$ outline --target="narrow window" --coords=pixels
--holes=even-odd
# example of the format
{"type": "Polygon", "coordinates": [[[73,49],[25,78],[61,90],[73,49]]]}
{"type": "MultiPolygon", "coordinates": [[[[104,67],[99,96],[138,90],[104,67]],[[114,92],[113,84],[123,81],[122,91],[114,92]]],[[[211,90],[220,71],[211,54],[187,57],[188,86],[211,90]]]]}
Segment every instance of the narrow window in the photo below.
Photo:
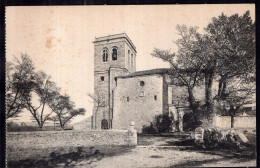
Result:
{"type": "Polygon", "coordinates": [[[117,49],[115,47],[112,51],[112,60],[117,60],[117,49]]]}
{"type": "Polygon", "coordinates": [[[154,95],[154,100],[157,100],[157,95],[154,95]]]}
{"type": "Polygon", "coordinates": [[[133,54],[131,54],[131,67],[133,70],[133,54]]]}
{"type": "Polygon", "coordinates": [[[101,76],[100,80],[101,78],[101,81],[104,81],[104,76],[101,76]]]}
{"type": "Polygon", "coordinates": [[[131,67],[131,62],[130,61],[131,59],[130,54],[130,50],[128,50],[128,66],[131,67]]]}
{"type": "Polygon", "coordinates": [[[127,97],[127,102],[129,102],[129,97],[127,97]]]}
{"type": "Polygon", "coordinates": [[[117,77],[115,77],[114,80],[117,81],[117,77]]]}
{"type": "Polygon", "coordinates": [[[108,50],[106,49],[104,50],[103,51],[102,56],[103,62],[107,62],[108,60],[108,50]]]}

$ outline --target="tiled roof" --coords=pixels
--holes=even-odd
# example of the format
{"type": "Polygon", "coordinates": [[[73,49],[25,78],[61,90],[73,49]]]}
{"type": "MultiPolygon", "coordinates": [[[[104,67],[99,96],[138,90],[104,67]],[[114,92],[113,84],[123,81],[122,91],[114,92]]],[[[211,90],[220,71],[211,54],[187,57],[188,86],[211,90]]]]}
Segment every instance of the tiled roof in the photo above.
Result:
{"type": "Polygon", "coordinates": [[[151,75],[155,74],[162,75],[169,74],[173,74],[173,70],[169,68],[161,68],[157,69],[153,69],[149,70],[139,71],[123,76],[118,76],[118,78],[125,78],[138,76],[151,75]]]}

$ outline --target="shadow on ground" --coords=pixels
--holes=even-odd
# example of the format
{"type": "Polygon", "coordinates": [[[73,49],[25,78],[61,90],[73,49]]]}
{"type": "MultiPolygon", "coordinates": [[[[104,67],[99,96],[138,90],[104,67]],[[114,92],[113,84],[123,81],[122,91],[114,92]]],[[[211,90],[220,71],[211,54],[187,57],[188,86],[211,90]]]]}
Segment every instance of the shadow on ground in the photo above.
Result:
{"type": "Polygon", "coordinates": [[[39,168],[62,167],[73,167],[80,162],[83,161],[85,166],[89,165],[94,162],[100,161],[101,160],[105,157],[110,157],[118,155],[129,152],[133,148],[125,147],[76,147],[78,148],[63,149],[65,148],[57,149],[49,154],[49,156],[47,155],[43,157],[37,157],[37,155],[34,157],[30,157],[29,159],[15,160],[9,160],[8,163],[8,167],[11,168],[32,168],[30,167],[39,168]]]}
{"type": "MultiPolygon", "coordinates": [[[[194,147],[192,148],[181,148],[179,149],[180,151],[195,152],[211,155],[217,155],[223,157],[219,159],[214,159],[199,161],[187,161],[183,163],[173,165],[169,167],[192,167],[197,166],[195,167],[201,166],[204,164],[213,164],[217,162],[228,161],[232,159],[233,163],[239,163],[248,162],[254,160],[256,160],[256,155],[252,146],[246,146],[248,147],[240,148],[241,149],[231,147],[224,149],[223,148],[217,149],[212,149],[208,150],[198,149],[194,147]]],[[[231,166],[233,165],[228,165],[231,166]]]]}

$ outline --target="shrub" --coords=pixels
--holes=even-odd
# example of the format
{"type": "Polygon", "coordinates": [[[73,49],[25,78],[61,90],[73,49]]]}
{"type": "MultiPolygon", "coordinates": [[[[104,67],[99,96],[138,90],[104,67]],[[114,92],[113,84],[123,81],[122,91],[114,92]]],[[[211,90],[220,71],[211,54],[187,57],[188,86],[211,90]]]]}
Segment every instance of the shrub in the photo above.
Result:
{"type": "Polygon", "coordinates": [[[209,128],[211,129],[205,129],[204,132],[203,140],[204,144],[204,147],[209,148],[215,148],[220,147],[220,146],[222,143],[224,139],[223,133],[221,131],[214,128],[209,128]]]}
{"type": "Polygon", "coordinates": [[[172,130],[173,122],[173,117],[172,115],[162,114],[163,115],[159,115],[155,116],[154,120],[154,124],[155,128],[156,129],[158,133],[162,133],[169,132],[172,130]]]}
{"type": "Polygon", "coordinates": [[[198,117],[194,116],[193,113],[189,112],[191,113],[186,113],[183,117],[183,130],[186,131],[194,131],[195,129],[196,128],[202,125],[202,121],[199,120],[198,117]]]}
{"type": "Polygon", "coordinates": [[[144,124],[142,131],[144,134],[155,134],[156,133],[156,129],[154,127],[153,123],[151,122],[149,126],[145,126],[144,124]]]}
{"type": "Polygon", "coordinates": [[[145,133],[149,134],[162,133],[170,132],[172,129],[172,127],[174,123],[174,119],[172,114],[168,115],[166,114],[162,114],[160,115],[156,115],[154,118],[153,122],[151,122],[149,126],[145,126],[144,124],[142,132],[145,133]]]}
{"type": "Polygon", "coordinates": [[[226,131],[222,130],[219,130],[215,128],[209,128],[211,129],[206,129],[204,130],[203,143],[198,143],[199,147],[202,147],[207,149],[220,148],[227,148],[238,149],[244,145],[247,145],[247,143],[243,143],[238,136],[233,130],[226,131]]]}

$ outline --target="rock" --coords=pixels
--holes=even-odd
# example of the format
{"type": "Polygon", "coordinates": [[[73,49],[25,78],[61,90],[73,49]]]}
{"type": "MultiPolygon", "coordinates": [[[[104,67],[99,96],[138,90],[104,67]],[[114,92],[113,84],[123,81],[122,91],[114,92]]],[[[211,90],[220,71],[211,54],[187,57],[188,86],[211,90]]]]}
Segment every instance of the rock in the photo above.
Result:
{"type": "Polygon", "coordinates": [[[242,133],[239,133],[238,136],[240,141],[244,142],[242,143],[247,143],[248,141],[247,137],[242,133]]]}

